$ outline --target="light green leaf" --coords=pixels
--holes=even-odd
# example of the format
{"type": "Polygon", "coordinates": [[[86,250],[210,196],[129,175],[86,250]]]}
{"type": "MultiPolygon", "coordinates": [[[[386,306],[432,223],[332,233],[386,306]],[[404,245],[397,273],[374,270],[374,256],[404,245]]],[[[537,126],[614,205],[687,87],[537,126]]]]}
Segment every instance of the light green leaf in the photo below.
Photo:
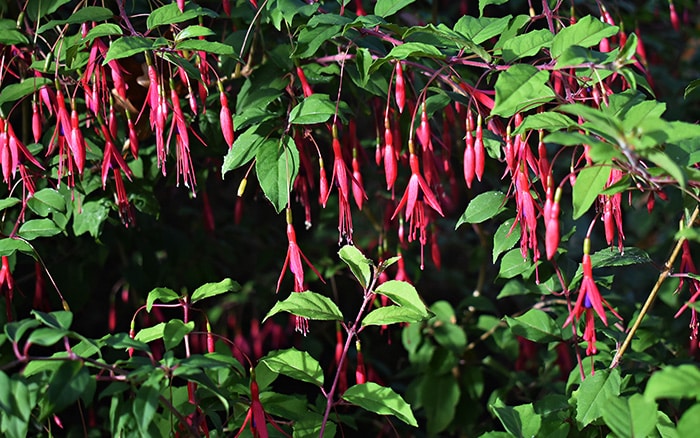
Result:
{"type": "Polygon", "coordinates": [[[218,17],[218,14],[212,10],[199,6],[192,2],[187,2],[182,13],[175,2],[172,2],[154,10],[149,14],[146,22],[149,30],[161,25],[168,25],[182,22],[202,16],[214,18],[218,17]]]}
{"type": "Polygon", "coordinates": [[[409,308],[391,305],[382,307],[373,310],[364,317],[362,321],[362,326],[377,325],[389,325],[397,323],[403,323],[420,322],[426,320],[427,316],[421,314],[415,310],[409,308]]]}
{"type": "Polygon", "coordinates": [[[371,279],[371,271],[372,261],[367,258],[353,245],[345,245],[338,252],[339,256],[350,268],[354,276],[359,282],[363,289],[367,287],[371,279]]]}
{"type": "Polygon", "coordinates": [[[396,304],[400,306],[414,311],[420,315],[426,317],[431,316],[417,292],[414,286],[407,282],[395,280],[390,280],[383,283],[375,289],[375,293],[387,296],[396,304]]]}
{"type": "Polygon", "coordinates": [[[381,17],[385,18],[398,12],[405,7],[409,5],[416,0],[377,0],[374,10],[374,14],[381,17]]]}
{"type": "Polygon", "coordinates": [[[513,135],[519,135],[531,130],[538,130],[542,129],[551,132],[576,126],[579,126],[574,120],[562,114],[553,112],[545,112],[541,113],[533,114],[527,116],[519,126],[513,131],[513,135]]]}
{"type": "Polygon", "coordinates": [[[559,341],[562,339],[560,326],[546,313],[537,309],[531,309],[523,315],[513,318],[506,316],[505,319],[513,334],[517,335],[535,342],[544,343],[559,341]]]}
{"type": "Polygon", "coordinates": [[[208,283],[201,286],[194,291],[191,296],[191,302],[195,303],[203,299],[219,295],[225,293],[239,291],[241,286],[236,282],[228,278],[216,283],[208,283]]]}
{"type": "Polygon", "coordinates": [[[323,386],[324,380],[324,375],[319,362],[306,352],[292,348],[290,349],[273,351],[260,360],[263,363],[272,371],[281,374],[285,375],[294,379],[310,383],[319,386],[323,386]]]}
{"type": "Polygon", "coordinates": [[[61,26],[67,24],[79,24],[91,21],[98,22],[96,21],[110,20],[114,15],[111,10],[103,7],[93,6],[83,6],[76,11],[64,20],[51,20],[39,28],[37,32],[42,33],[46,30],[57,26],[61,26]]]}
{"type": "Polygon", "coordinates": [[[147,312],[150,312],[155,301],[158,300],[164,303],[175,301],[181,299],[181,296],[171,289],[167,288],[155,288],[148,293],[146,305],[147,312]]]}
{"type": "Polygon", "coordinates": [[[298,172],[299,166],[299,153],[297,148],[292,142],[290,137],[286,136],[281,143],[277,140],[269,139],[258,149],[256,156],[256,171],[259,183],[269,201],[272,203],[278,213],[284,209],[288,204],[289,195],[298,172]]]}
{"type": "Polygon", "coordinates": [[[180,50],[203,51],[209,53],[220,55],[231,56],[237,57],[232,46],[227,44],[213,41],[209,41],[197,39],[189,39],[181,42],[176,45],[176,49],[180,50]]]}
{"type": "Polygon", "coordinates": [[[515,37],[505,42],[502,47],[503,58],[506,63],[511,63],[516,60],[537,54],[541,49],[549,46],[553,38],[552,33],[546,29],[538,29],[515,37]]]}
{"type": "Polygon", "coordinates": [[[604,38],[610,37],[618,33],[619,29],[617,26],[611,26],[592,16],[589,15],[582,18],[574,25],[563,28],[553,39],[551,49],[552,58],[556,59],[568,48],[572,46],[580,46],[586,48],[591,47],[597,44],[604,38]]]}
{"type": "Polygon", "coordinates": [[[105,65],[112,60],[124,58],[153,49],[153,42],[150,40],[143,37],[133,36],[123,36],[111,43],[102,65],[105,65]]]}
{"type": "Polygon", "coordinates": [[[85,40],[87,43],[91,43],[95,39],[100,37],[122,35],[123,33],[122,28],[117,25],[113,23],[102,23],[90,29],[86,35],[85,40]]]}
{"type": "Polygon", "coordinates": [[[186,323],[178,319],[172,319],[167,322],[163,328],[163,341],[166,350],[170,350],[176,347],[184,338],[188,334],[194,329],[194,321],[190,321],[186,323]]]}
{"type": "Polygon", "coordinates": [[[508,251],[502,258],[498,276],[500,278],[504,278],[508,279],[524,273],[530,269],[534,269],[534,265],[529,257],[523,257],[522,253],[520,248],[515,248],[508,251]]]}
{"type": "Polygon", "coordinates": [[[647,399],[642,394],[635,394],[628,398],[610,398],[607,410],[603,410],[603,418],[605,422],[617,436],[626,438],[643,437],[648,436],[655,427],[657,422],[657,406],[655,402],[647,399]]]}
{"type": "Polygon", "coordinates": [[[606,165],[596,165],[587,167],[581,170],[577,176],[573,191],[572,199],[573,207],[573,218],[577,219],[587,212],[596,199],[599,194],[604,188],[607,182],[612,168],[606,165]]]}
{"type": "Polygon", "coordinates": [[[369,411],[382,415],[394,415],[402,421],[411,426],[417,427],[417,422],[412,412],[409,404],[399,395],[389,388],[381,386],[372,382],[355,385],[346,390],[342,397],[346,401],[369,411]]]}
{"type": "MultiPolygon", "coordinates": [[[[691,437],[696,435],[700,429],[700,403],[696,403],[685,411],[679,421],[676,429],[678,437],[691,437]]],[[[638,436],[645,436],[643,435],[635,435],[638,436]]]]}
{"type": "Polygon", "coordinates": [[[647,399],[654,400],[665,398],[679,399],[680,398],[695,398],[700,399],[700,369],[695,365],[686,364],[677,366],[668,366],[652,374],[645,388],[644,395],[647,399]]]}
{"type": "Polygon", "coordinates": [[[404,59],[412,56],[431,57],[444,57],[444,55],[434,46],[428,44],[417,42],[409,42],[395,46],[385,58],[404,59]]]}
{"type": "Polygon", "coordinates": [[[336,104],[330,100],[329,95],[323,94],[315,93],[298,103],[290,112],[289,121],[293,124],[313,124],[326,122],[335,112],[336,104]]]}
{"type": "Polygon", "coordinates": [[[192,38],[196,38],[201,36],[205,37],[215,35],[215,32],[208,28],[203,26],[196,25],[192,25],[185,28],[176,35],[174,39],[177,42],[192,38]]]}
{"type": "Polygon", "coordinates": [[[493,217],[505,209],[505,194],[499,191],[490,191],[478,195],[471,200],[464,213],[462,214],[455,227],[456,230],[462,223],[480,223],[493,217]]]}
{"type": "Polygon", "coordinates": [[[494,234],[493,241],[492,261],[496,263],[498,256],[504,252],[510,250],[519,241],[521,232],[520,227],[520,223],[516,223],[513,228],[514,219],[512,218],[503,222],[498,228],[494,234]]]}
{"type": "Polygon", "coordinates": [[[50,237],[58,234],[62,231],[51,219],[34,219],[23,223],[18,232],[19,236],[28,240],[32,240],[38,237],[50,237]]]}
{"type": "Polygon", "coordinates": [[[457,22],[454,27],[454,31],[458,32],[469,39],[475,44],[480,44],[498,35],[508,27],[509,22],[512,17],[511,15],[496,18],[492,17],[482,17],[478,18],[468,15],[463,15],[457,22]]]}
{"type": "Polygon", "coordinates": [[[594,375],[585,378],[576,392],[576,421],[583,427],[600,418],[608,407],[609,400],[617,397],[620,393],[621,378],[619,368],[609,370],[597,370],[594,375]]]}
{"type": "Polygon", "coordinates": [[[18,83],[3,85],[2,90],[0,90],[0,105],[10,102],[14,102],[36,91],[43,86],[51,83],[50,79],[42,77],[31,77],[33,78],[26,79],[18,83]]]}
{"type": "MultiPolygon", "coordinates": [[[[222,176],[231,170],[235,169],[246,164],[255,157],[259,149],[266,141],[264,137],[256,133],[259,126],[256,125],[251,127],[236,137],[232,146],[225,155],[222,167],[222,176]]],[[[267,142],[274,143],[271,139],[267,142]]]]}
{"type": "Polygon", "coordinates": [[[35,256],[34,250],[30,244],[23,240],[16,238],[4,238],[0,240],[0,256],[9,256],[14,255],[15,251],[19,251],[25,254],[29,255],[33,257],[35,256]]]}
{"type": "Polygon", "coordinates": [[[495,105],[491,113],[493,115],[499,115],[506,118],[551,100],[555,97],[555,93],[547,84],[550,74],[546,71],[540,71],[536,67],[524,64],[517,64],[500,73],[496,81],[495,88],[496,94],[495,105]]]}
{"type": "Polygon", "coordinates": [[[163,333],[165,326],[165,322],[161,322],[156,325],[139,330],[136,334],[134,338],[135,340],[140,342],[147,343],[163,337],[163,333]]]}
{"type": "Polygon", "coordinates": [[[277,302],[264,318],[263,322],[277,313],[285,311],[298,316],[316,320],[343,320],[343,316],[336,304],[330,298],[310,291],[298,293],[296,292],[291,293],[289,297],[283,301],[277,302]]]}

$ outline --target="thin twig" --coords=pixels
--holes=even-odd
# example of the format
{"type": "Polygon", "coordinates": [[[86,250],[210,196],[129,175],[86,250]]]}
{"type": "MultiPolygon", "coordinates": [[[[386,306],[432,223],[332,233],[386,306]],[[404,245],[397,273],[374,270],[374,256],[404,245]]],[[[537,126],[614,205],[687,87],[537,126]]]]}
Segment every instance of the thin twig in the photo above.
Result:
{"type": "MultiPolygon", "coordinates": [[[[653,303],[662,284],[669,275],[673,265],[680,251],[685,238],[681,237],[677,242],[669,258],[664,265],[664,267],[641,310],[636,320],[630,329],[623,343],[620,348],[616,353],[610,365],[610,369],[617,367],[623,355],[630,344],[633,337],[641,323],[644,317],[653,303]]],[[[696,206],[687,224],[688,227],[691,227],[697,218],[700,211],[700,207],[696,206]]]]}

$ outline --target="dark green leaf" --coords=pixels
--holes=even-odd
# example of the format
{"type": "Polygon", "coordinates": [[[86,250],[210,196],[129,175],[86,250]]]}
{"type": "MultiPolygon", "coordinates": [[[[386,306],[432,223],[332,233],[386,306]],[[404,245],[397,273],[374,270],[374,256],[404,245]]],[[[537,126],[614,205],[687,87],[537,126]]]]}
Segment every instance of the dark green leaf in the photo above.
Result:
{"type": "Polygon", "coordinates": [[[33,78],[26,79],[18,83],[13,84],[3,85],[2,90],[0,90],[0,105],[10,102],[14,102],[36,91],[43,86],[52,83],[48,78],[40,77],[31,77],[33,78]]]}
{"type": "Polygon", "coordinates": [[[68,333],[67,330],[44,327],[35,330],[28,336],[27,341],[34,345],[44,346],[46,347],[51,346],[57,343],[63,339],[68,333]]]}
{"type": "Polygon", "coordinates": [[[48,313],[43,312],[36,310],[32,310],[31,312],[38,321],[49,327],[66,330],[70,329],[73,319],[73,314],[68,311],[56,311],[48,313]]]}
{"type": "Polygon", "coordinates": [[[501,191],[490,191],[478,195],[471,200],[465,211],[461,216],[456,225],[455,229],[464,223],[480,223],[493,217],[504,210],[505,196],[501,191]]]}
{"type": "Polygon", "coordinates": [[[196,25],[192,25],[185,28],[176,35],[174,39],[177,42],[192,38],[211,36],[215,35],[215,32],[208,28],[203,26],[196,25]]]}
{"type": "Polygon", "coordinates": [[[479,0],[479,8],[480,16],[484,15],[483,14],[484,8],[489,5],[500,5],[508,2],[510,0],[479,0]]]}
{"type": "Polygon", "coordinates": [[[153,49],[153,42],[150,40],[143,37],[131,36],[125,36],[115,40],[111,43],[102,65],[106,65],[109,61],[117,59],[126,58],[136,54],[151,50],[153,49]]]}
{"type": "Polygon", "coordinates": [[[575,184],[573,188],[572,201],[574,209],[572,218],[577,219],[587,212],[596,199],[599,194],[604,188],[607,182],[612,168],[606,165],[597,165],[584,168],[578,173],[575,184]]]}
{"type": "Polygon", "coordinates": [[[4,325],[4,333],[6,334],[9,341],[14,343],[18,342],[26,331],[30,329],[34,328],[40,325],[39,321],[35,319],[22,319],[24,320],[9,322],[4,325]]]}
{"type": "Polygon", "coordinates": [[[71,1],[69,0],[46,0],[42,1],[33,1],[27,2],[26,7],[26,11],[27,15],[31,20],[35,22],[47,15],[51,14],[55,12],[62,6],[71,1]]]}
{"type": "Polygon", "coordinates": [[[149,385],[143,385],[138,390],[135,397],[132,402],[131,406],[132,414],[136,420],[141,436],[146,436],[150,435],[149,430],[158,408],[159,400],[159,391],[155,388],[149,385]]]}
{"type": "Polygon", "coordinates": [[[620,393],[621,380],[619,368],[609,370],[597,370],[594,375],[586,377],[580,385],[579,389],[575,391],[576,397],[576,420],[582,427],[586,426],[595,420],[601,417],[608,408],[609,399],[616,398],[620,393]]]}
{"type": "Polygon", "coordinates": [[[259,126],[253,126],[237,136],[231,148],[229,148],[222,165],[222,176],[232,170],[244,165],[254,158],[260,148],[266,141],[264,137],[255,133],[259,126]]]}
{"type": "Polygon", "coordinates": [[[72,361],[64,361],[60,366],[53,374],[49,382],[42,405],[40,420],[41,421],[53,413],[57,413],[76,402],[78,399],[88,387],[90,380],[90,374],[80,361],[72,361]]]}
{"type": "Polygon", "coordinates": [[[153,11],[148,15],[147,22],[148,29],[152,29],[157,26],[179,23],[202,16],[214,18],[218,17],[217,13],[209,9],[199,6],[192,2],[187,2],[185,6],[184,13],[180,11],[176,3],[172,2],[153,11]]]}
{"type": "Polygon", "coordinates": [[[417,422],[412,412],[409,404],[405,402],[403,398],[391,389],[372,382],[355,385],[346,390],[342,397],[346,401],[369,411],[382,415],[394,415],[402,421],[411,426],[417,427],[417,422]]]}
{"type": "Polygon", "coordinates": [[[534,411],[533,403],[513,407],[507,406],[493,406],[492,408],[504,427],[512,436],[523,437],[531,437],[538,436],[542,421],[542,417],[534,411]]]}
{"type": "Polygon", "coordinates": [[[265,195],[275,208],[278,213],[288,206],[289,195],[298,172],[299,166],[299,151],[293,143],[290,137],[286,136],[282,141],[270,139],[265,142],[258,150],[256,156],[256,171],[259,183],[265,195]]]}
{"type": "Polygon", "coordinates": [[[498,256],[504,252],[510,250],[519,241],[521,232],[519,223],[516,223],[513,227],[514,221],[513,217],[503,222],[498,228],[494,234],[493,241],[493,246],[492,257],[494,264],[497,260],[498,256]]]}
{"type": "Polygon", "coordinates": [[[91,21],[95,22],[112,19],[113,15],[111,10],[103,7],[93,6],[83,6],[76,11],[68,18],[64,20],[51,20],[47,23],[43,25],[38,29],[38,33],[42,33],[46,30],[57,26],[61,26],[67,24],[79,24],[91,21]]]}
{"type": "Polygon", "coordinates": [[[321,368],[319,362],[306,352],[291,348],[292,349],[273,351],[260,360],[271,370],[277,373],[285,375],[294,379],[310,383],[319,386],[323,386],[324,378],[323,370],[321,368]]]}
{"type": "Polygon", "coordinates": [[[162,333],[165,349],[170,350],[180,344],[184,337],[194,329],[194,322],[190,320],[187,324],[178,319],[171,319],[164,325],[162,333]]]}
{"type": "Polygon", "coordinates": [[[482,17],[478,18],[467,15],[463,15],[457,22],[454,27],[455,31],[463,35],[469,39],[475,44],[480,44],[498,35],[508,27],[509,22],[512,17],[511,15],[503,17],[482,17]]]}
{"type": "Polygon", "coordinates": [[[684,94],[684,99],[687,99],[689,95],[690,95],[696,92],[700,86],[700,79],[696,79],[696,80],[691,81],[689,85],[686,88],[684,94]]]}
{"type": "Polygon", "coordinates": [[[523,257],[522,253],[520,248],[516,248],[509,251],[503,256],[498,276],[500,278],[512,278],[523,273],[535,267],[529,257],[523,257]]]}
{"type": "Polygon", "coordinates": [[[147,312],[150,312],[155,301],[158,300],[162,302],[162,303],[166,303],[178,300],[181,298],[176,292],[168,288],[155,288],[148,293],[146,305],[147,312]]]}
{"type": "Polygon", "coordinates": [[[320,25],[314,28],[305,27],[300,31],[298,39],[298,44],[295,49],[293,57],[303,59],[313,56],[323,44],[338,36],[343,27],[339,25],[320,25]]]}
{"type": "Polygon", "coordinates": [[[30,256],[35,257],[35,252],[31,245],[25,241],[17,238],[4,238],[0,240],[0,256],[9,256],[14,255],[15,251],[19,251],[30,256]]]}
{"type": "Polygon", "coordinates": [[[195,303],[203,299],[215,296],[229,292],[234,292],[240,290],[240,285],[236,282],[228,278],[216,283],[208,283],[197,288],[191,295],[191,302],[195,303]]]}
{"type": "Polygon", "coordinates": [[[517,335],[535,342],[544,343],[560,341],[562,339],[560,327],[547,313],[537,309],[532,309],[522,315],[514,318],[506,316],[505,319],[513,334],[517,335]]]}
{"type": "Polygon", "coordinates": [[[493,115],[499,115],[506,118],[551,100],[555,97],[554,91],[546,85],[550,74],[546,71],[541,71],[531,65],[517,64],[500,73],[495,85],[496,94],[495,105],[491,113],[493,115]]]}
{"type": "Polygon", "coordinates": [[[374,14],[381,17],[385,18],[394,14],[400,11],[400,10],[414,2],[416,0],[377,0],[374,10],[374,14]]]}
{"type": "Polygon", "coordinates": [[[64,198],[56,189],[46,188],[33,193],[35,194],[28,200],[28,207],[37,214],[44,217],[55,211],[64,212],[66,211],[66,203],[64,198]]]}
{"type": "Polygon", "coordinates": [[[427,422],[427,431],[430,436],[435,436],[446,429],[454,419],[461,393],[458,381],[452,374],[442,374],[440,375],[426,375],[420,386],[420,396],[421,402],[426,412],[427,422]]]}
{"type": "Polygon", "coordinates": [[[23,223],[18,232],[19,236],[28,240],[32,240],[38,237],[49,237],[61,233],[62,230],[50,219],[34,219],[23,223]]]}
{"type": "Polygon", "coordinates": [[[277,302],[268,313],[263,321],[280,312],[286,311],[295,315],[316,320],[334,320],[343,321],[343,316],[336,304],[329,298],[313,292],[308,291],[300,293],[296,292],[291,293],[289,297],[283,301],[277,302]]]}
{"type": "Polygon", "coordinates": [[[338,252],[339,256],[350,268],[353,274],[363,288],[363,289],[367,287],[371,279],[372,272],[371,271],[372,261],[368,259],[353,245],[345,245],[338,252]]]}

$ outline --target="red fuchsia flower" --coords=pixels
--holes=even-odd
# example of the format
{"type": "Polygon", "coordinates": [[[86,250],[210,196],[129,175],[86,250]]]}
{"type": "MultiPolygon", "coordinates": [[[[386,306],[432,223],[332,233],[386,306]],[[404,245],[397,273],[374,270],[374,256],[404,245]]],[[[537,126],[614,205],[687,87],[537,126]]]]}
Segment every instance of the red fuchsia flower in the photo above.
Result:
{"type": "Polygon", "coordinates": [[[464,155],[464,177],[468,188],[470,189],[476,173],[475,170],[475,162],[474,137],[472,132],[474,128],[474,122],[471,110],[468,110],[466,122],[465,150],[464,155]]]}
{"type": "Polygon", "coordinates": [[[297,66],[296,69],[297,74],[299,78],[301,84],[304,97],[307,98],[313,94],[313,90],[310,85],[301,66],[297,66]]]}
{"type": "Polygon", "coordinates": [[[20,168],[22,159],[28,160],[43,170],[41,165],[16,135],[11,123],[0,116],[0,158],[3,176],[3,180],[9,184],[11,178],[15,176],[17,169],[20,168]]]}
{"type": "MultiPolygon", "coordinates": [[[[420,173],[418,158],[412,151],[409,156],[409,162],[412,174],[409,180],[408,186],[395,211],[391,219],[393,220],[400,211],[405,207],[405,218],[409,223],[410,232],[408,238],[409,242],[415,240],[419,231],[420,233],[418,237],[421,245],[421,270],[424,266],[423,259],[423,248],[427,242],[427,236],[426,229],[429,223],[429,219],[425,209],[425,203],[443,217],[444,215],[439,203],[425,180],[420,173]]],[[[412,140],[409,140],[409,150],[413,150],[412,140]]]]}
{"type": "Polygon", "coordinates": [[[7,312],[6,317],[6,321],[12,321],[12,306],[11,304],[13,299],[14,285],[14,280],[12,275],[8,256],[2,256],[2,266],[0,269],[0,291],[4,292],[6,303],[5,307],[7,312]]]}
{"type": "Polygon", "coordinates": [[[581,319],[581,315],[586,312],[586,327],[584,333],[584,340],[588,341],[587,352],[588,356],[597,352],[595,345],[595,325],[592,311],[594,311],[605,325],[608,325],[604,305],[619,319],[622,319],[600,294],[592,273],[592,264],[590,254],[590,238],[586,237],[584,241],[584,253],[582,262],[583,272],[583,277],[576,302],[564,324],[564,328],[572,322],[576,323],[581,319]]]}
{"type": "Polygon", "coordinates": [[[384,121],[385,125],[383,155],[383,159],[386,183],[387,183],[387,190],[392,190],[398,174],[397,157],[395,152],[393,135],[388,116],[387,114],[384,121]]]}
{"type": "Polygon", "coordinates": [[[223,87],[223,83],[219,80],[218,86],[219,86],[221,110],[220,111],[220,121],[222,131],[226,144],[231,148],[234,142],[234,130],[232,118],[228,104],[228,99],[223,87]]]}
{"type": "Polygon", "coordinates": [[[522,256],[527,258],[527,249],[533,250],[533,258],[536,262],[539,258],[539,253],[536,234],[537,216],[535,203],[530,191],[530,184],[526,169],[524,164],[520,164],[517,168],[515,176],[515,197],[517,209],[516,216],[516,220],[511,228],[511,232],[518,222],[521,227],[521,238],[520,247],[522,256]]]}
{"type": "MultiPolygon", "coordinates": [[[[616,230],[618,237],[618,246],[621,253],[623,250],[624,232],[622,223],[621,208],[622,193],[618,193],[611,195],[600,195],[598,199],[599,203],[602,207],[602,218],[604,226],[607,245],[612,245],[616,230]]],[[[622,177],[622,171],[618,169],[612,169],[608,180],[606,184],[606,188],[611,186],[618,182],[622,177]]]]}
{"type": "Polygon", "coordinates": [[[362,176],[360,171],[360,167],[357,155],[358,155],[357,148],[353,149],[352,170],[353,170],[352,177],[352,191],[355,202],[359,209],[362,210],[365,197],[365,192],[363,188],[363,183],[362,176]]]}
{"type": "Polygon", "coordinates": [[[422,106],[421,115],[421,119],[420,124],[416,131],[417,136],[419,141],[422,146],[424,151],[432,148],[431,135],[431,131],[429,122],[427,116],[427,106],[424,100],[422,106]]]}
{"type": "Polygon", "coordinates": [[[102,132],[105,139],[105,147],[103,156],[101,177],[102,177],[103,190],[105,188],[110,169],[118,167],[131,182],[133,174],[129,167],[114,144],[108,129],[103,123],[101,127],[102,132]]]}
{"type": "Polygon", "coordinates": [[[121,221],[127,229],[131,225],[135,223],[134,215],[131,203],[129,201],[124,185],[122,175],[122,170],[119,168],[113,168],[113,174],[115,182],[115,189],[119,214],[121,221]]]}
{"type": "MultiPolygon", "coordinates": [[[[352,234],[353,230],[352,219],[350,208],[350,182],[352,175],[347,165],[343,159],[341,144],[338,138],[337,129],[335,124],[332,129],[333,138],[332,142],[332,146],[334,157],[333,171],[331,181],[331,188],[335,184],[338,189],[339,217],[339,244],[345,238],[349,244],[352,244],[352,234]]],[[[330,190],[323,201],[324,207],[327,202],[330,190]]],[[[364,190],[362,190],[362,197],[365,198],[364,190]]]]}
{"type": "Polygon", "coordinates": [[[259,395],[259,388],[255,378],[254,370],[251,367],[251,381],[250,385],[251,399],[251,403],[241,428],[235,436],[237,438],[242,434],[247,424],[250,429],[250,431],[255,438],[268,438],[267,421],[274,427],[284,434],[282,430],[264,411],[259,395]]]}
{"type": "Polygon", "coordinates": [[[544,214],[546,230],[545,245],[547,259],[551,260],[558,248],[560,240],[559,213],[560,211],[560,202],[562,191],[560,187],[557,188],[552,200],[552,184],[551,182],[547,189],[545,208],[545,214],[544,214]],[[551,203],[548,212],[547,210],[547,203],[551,203]]]}
{"type": "MultiPolygon", "coordinates": [[[[673,318],[678,318],[689,306],[691,309],[691,318],[690,322],[691,336],[691,349],[697,348],[696,341],[698,337],[698,331],[700,324],[698,320],[697,311],[691,304],[695,303],[700,296],[700,281],[691,277],[689,280],[689,291],[691,296],[685,304],[679,309],[673,318]]],[[[698,272],[690,252],[690,245],[687,239],[682,242],[682,251],[679,272],[683,274],[698,274],[698,272]]],[[[675,293],[681,290],[685,282],[685,277],[682,276],[675,293]]]]}
{"type": "Polygon", "coordinates": [[[303,259],[318,277],[323,281],[322,276],[301,251],[297,243],[295,230],[293,226],[291,209],[286,209],[287,226],[288,248],[287,254],[278,280],[276,292],[278,292],[285,272],[288,265],[294,277],[294,292],[301,292],[305,291],[303,266],[301,260],[303,259]]]}
{"type": "Polygon", "coordinates": [[[475,170],[475,174],[478,181],[481,181],[484,172],[485,166],[485,151],[483,139],[483,120],[480,112],[477,117],[477,123],[474,144],[475,170]]]}
{"type": "Polygon", "coordinates": [[[359,341],[356,342],[357,354],[357,364],[355,372],[356,384],[361,384],[366,383],[367,379],[367,375],[363,355],[361,350],[361,346],[359,341]]]}
{"type": "Polygon", "coordinates": [[[405,106],[406,99],[405,98],[405,85],[402,65],[401,61],[397,61],[395,67],[396,80],[395,87],[395,99],[399,113],[402,113],[405,106]]]}
{"type": "Polygon", "coordinates": [[[32,128],[33,138],[36,144],[40,142],[43,130],[43,123],[41,115],[39,110],[39,106],[35,99],[32,102],[32,128]]]}

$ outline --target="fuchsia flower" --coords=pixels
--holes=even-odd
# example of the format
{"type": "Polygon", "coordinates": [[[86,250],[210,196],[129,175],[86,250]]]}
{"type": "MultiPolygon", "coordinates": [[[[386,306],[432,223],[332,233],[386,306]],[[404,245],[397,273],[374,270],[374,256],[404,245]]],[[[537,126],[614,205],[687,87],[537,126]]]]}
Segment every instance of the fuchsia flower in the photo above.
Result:
{"type": "MultiPolygon", "coordinates": [[[[408,186],[395,211],[391,219],[395,218],[401,209],[405,208],[405,219],[409,221],[409,226],[410,230],[408,240],[412,241],[416,239],[417,232],[420,231],[419,240],[421,244],[421,270],[423,267],[423,258],[422,254],[423,248],[427,242],[427,238],[426,229],[429,223],[429,218],[426,213],[425,206],[426,203],[435,211],[442,216],[444,215],[438,201],[425,180],[420,173],[418,158],[414,153],[410,153],[409,162],[412,174],[409,180],[408,186]]],[[[409,150],[413,149],[412,144],[409,144],[409,150]]]]}
{"type": "Polygon", "coordinates": [[[587,237],[584,241],[584,253],[582,262],[583,270],[583,279],[580,286],[577,300],[570,314],[564,324],[564,328],[572,322],[577,323],[580,319],[582,314],[586,312],[586,324],[583,339],[588,342],[587,351],[588,356],[597,352],[595,345],[596,340],[595,333],[595,324],[593,315],[593,311],[597,314],[606,327],[608,325],[604,305],[618,318],[622,319],[600,294],[592,273],[592,264],[590,254],[590,239],[587,237]]]}

